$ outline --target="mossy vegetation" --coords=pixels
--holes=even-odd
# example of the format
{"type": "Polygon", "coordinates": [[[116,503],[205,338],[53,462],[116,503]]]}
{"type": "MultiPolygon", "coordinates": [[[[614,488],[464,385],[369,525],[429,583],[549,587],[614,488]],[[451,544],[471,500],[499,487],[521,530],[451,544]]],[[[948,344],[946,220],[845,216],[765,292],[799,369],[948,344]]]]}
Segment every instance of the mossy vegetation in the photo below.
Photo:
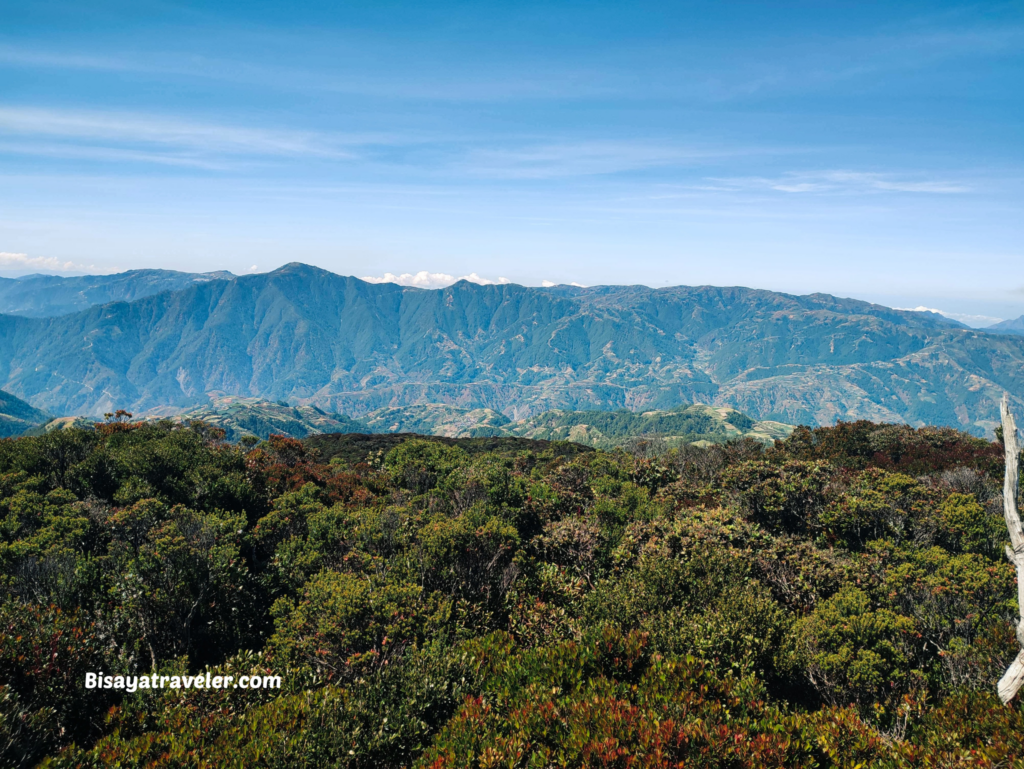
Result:
{"type": "Polygon", "coordinates": [[[459,439],[339,435],[230,445],[221,430],[202,423],[132,422],[123,413],[90,431],[70,429],[0,442],[0,708],[0,763],[12,766],[372,767],[409,766],[997,767],[1024,759],[1024,709],[999,704],[993,685],[1017,650],[1015,574],[1003,556],[1000,511],[1001,446],[954,431],[854,423],[797,432],[772,446],[753,440],[674,448],[638,442],[614,451],[510,438],[459,439]],[[281,690],[177,689],[126,691],[84,688],[84,674],[280,674],[281,690]]]}

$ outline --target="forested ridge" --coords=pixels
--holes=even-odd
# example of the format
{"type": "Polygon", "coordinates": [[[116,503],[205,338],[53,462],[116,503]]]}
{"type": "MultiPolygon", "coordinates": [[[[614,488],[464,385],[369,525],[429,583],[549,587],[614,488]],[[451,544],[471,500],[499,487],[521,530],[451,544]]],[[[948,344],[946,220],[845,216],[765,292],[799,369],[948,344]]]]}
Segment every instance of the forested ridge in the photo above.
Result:
{"type": "Polygon", "coordinates": [[[95,304],[55,317],[0,316],[0,388],[50,414],[98,417],[121,406],[140,413],[205,408],[216,395],[286,402],[359,418],[382,409],[436,404],[498,412],[512,421],[554,410],[661,410],[692,402],[732,407],[757,420],[828,426],[840,419],[951,426],[989,438],[999,419],[998,403],[1007,391],[1016,409],[1023,408],[1024,338],[976,331],[935,313],[903,311],[823,294],[799,296],[739,287],[627,286],[533,288],[511,284],[477,285],[462,281],[438,291],[371,283],[294,262],[275,271],[223,280],[214,276],[137,274],[96,290],[129,300],[95,304]],[[148,293],[171,278],[184,281],[182,288],[148,293]]]}
{"type": "Polygon", "coordinates": [[[1007,537],[1001,514],[1002,446],[952,430],[857,422],[797,431],[769,448],[754,440],[666,450],[641,438],[615,451],[504,438],[459,440],[390,436],[224,441],[224,432],[204,423],[134,422],[123,411],[92,431],[72,429],[0,442],[0,764],[9,766],[484,767],[500,766],[713,767],[1004,767],[1024,758],[1024,712],[1017,701],[1001,706],[993,686],[1017,651],[1015,574],[1002,552],[1007,537]],[[140,689],[137,693],[83,687],[87,674],[280,674],[281,690],[140,689]]]}

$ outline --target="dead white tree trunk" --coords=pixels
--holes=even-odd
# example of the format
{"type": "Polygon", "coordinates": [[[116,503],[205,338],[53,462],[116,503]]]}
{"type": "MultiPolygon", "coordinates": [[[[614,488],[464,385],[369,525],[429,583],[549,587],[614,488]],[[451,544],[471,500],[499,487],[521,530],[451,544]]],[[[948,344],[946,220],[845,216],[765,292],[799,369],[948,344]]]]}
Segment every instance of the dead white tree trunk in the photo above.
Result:
{"type": "Polygon", "coordinates": [[[1008,398],[1005,394],[1001,404],[1001,415],[1003,438],[1005,450],[1005,470],[1003,496],[1005,522],[1010,536],[1011,545],[1006,548],[1007,556],[1016,568],[1017,576],[1019,620],[1017,626],[1016,635],[1020,649],[1015,659],[998,683],[997,690],[1001,701],[1005,704],[1012,700],[1024,682],[1024,531],[1017,508],[1018,474],[1018,459],[1019,453],[1017,427],[1009,408],[1008,398]]]}

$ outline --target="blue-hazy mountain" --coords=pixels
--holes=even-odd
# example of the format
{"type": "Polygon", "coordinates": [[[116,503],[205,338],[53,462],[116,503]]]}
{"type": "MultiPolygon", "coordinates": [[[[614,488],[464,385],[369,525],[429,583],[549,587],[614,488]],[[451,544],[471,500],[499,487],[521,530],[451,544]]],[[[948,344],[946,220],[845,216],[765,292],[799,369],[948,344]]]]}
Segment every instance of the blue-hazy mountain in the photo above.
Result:
{"type": "Polygon", "coordinates": [[[133,301],[111,303],[55,318],[0,317],[0,385],[40,409],[59,414],[100,414],[120,407],[139,412],[159,407],[193,407],[207,402],[208,392],[286,401],[358,417],[385,406],[444,403],[464,408],[490,408],[516,420],[554,409],[663,409],[693,402],[732,406],[756,419],[819,425],[852,418],[954,426],[989,434],[998,420],[998,401],[1005,389],[1024,406],[1024,338],[973,331],[934,314],[907,312],[822,294],[798,296],[744,288],[680,287],[653,289],[641,286],[537,289],[515,285],[481,286],[463,282],[437,291],[366,282],[294,263],[272,273],[199,283],[133,301]]]}
{"type": "Polygon", "coordinates": [[[1016,319],[1006,320],[995,324],[986,328],[987,332],[999,334],[1005,334],[1024,335],[1024,314],[1016,319]]]}
{"type": "Polygon", "coordinates": [[[37,317],[59,316],[83,310],[91,306],[117,301],[132,301],[167,291],[178,290],[197,283],[203,283],[213,280],[229,280],[235,277],[231,272],[189,273],[168,270],[144,269],[108,275],[67,277],[38,274],[14,278],[0,278],[0,313],[37,317]]]}

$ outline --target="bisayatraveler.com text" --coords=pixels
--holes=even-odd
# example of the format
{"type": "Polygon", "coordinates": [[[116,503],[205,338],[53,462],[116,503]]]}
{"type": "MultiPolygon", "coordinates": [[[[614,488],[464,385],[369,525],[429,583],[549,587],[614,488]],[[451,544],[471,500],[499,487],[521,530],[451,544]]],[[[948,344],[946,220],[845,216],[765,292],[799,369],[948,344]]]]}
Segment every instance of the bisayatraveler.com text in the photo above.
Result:
{"type": "Polygon", "coordinates": [[[222,689],[231,688],[254,689],[276,689],[281,687],[281,676],[275,676],[212,676],[209,672],[204,675],[186,676],[173,675],[169,676],[157,674],[141,676],[108,675],[90,672],[85,674],[85,689],[122,689],[128,692],[134,692],[140,689],[222,689]]]}

